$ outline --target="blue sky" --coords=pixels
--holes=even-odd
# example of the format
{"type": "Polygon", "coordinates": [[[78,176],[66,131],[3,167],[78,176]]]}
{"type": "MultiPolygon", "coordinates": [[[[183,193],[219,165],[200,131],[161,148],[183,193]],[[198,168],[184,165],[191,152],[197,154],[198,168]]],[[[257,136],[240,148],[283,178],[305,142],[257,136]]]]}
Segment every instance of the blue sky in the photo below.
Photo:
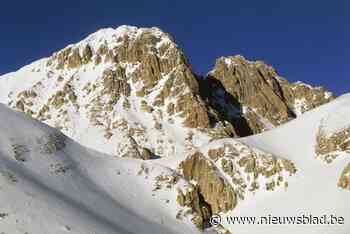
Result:
{"type": "Polygon", "coordinates": [[[39,58],[47,56],[71,43],[79,41],[88,35],[103,27],[116,27],[124,24],[147,27],[156,26],[171,34],[182,48],[192,64],[194,71],[200,74],[206,74],[214,65],[216,57],[240,54],[251,60],[259,59],[273,65],[281,75],[291,81],[300,80],[315,85],[322,85],[339,95],[350,91],[350,79],[348,65],[350,61],[349,44],[350,40],[350,2],[343,0],[309,0],[279,1],[275,0],[235,1],[231,0],[223,1],[175,1],[159,0],[139,1],[127,0],[123,1],[115,0],[82,1],[78,0],[45,1],[39,0],[25,1],[21,0],[2,1],[0,11],[0,74],[13,71],[39,58]]]}

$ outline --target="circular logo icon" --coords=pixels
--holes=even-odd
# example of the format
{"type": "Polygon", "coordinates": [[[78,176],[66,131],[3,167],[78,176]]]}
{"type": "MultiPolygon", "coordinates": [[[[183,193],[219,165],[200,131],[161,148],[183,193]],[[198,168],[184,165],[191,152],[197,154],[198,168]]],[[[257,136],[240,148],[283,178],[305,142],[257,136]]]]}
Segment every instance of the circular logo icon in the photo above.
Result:
{"type": "Polygon", "coordinates": [[[220,225],[221,221],[221,216],[216,214],[212,216],[209,221],[211,225],[215,227],[219,225],[220,225]]]}

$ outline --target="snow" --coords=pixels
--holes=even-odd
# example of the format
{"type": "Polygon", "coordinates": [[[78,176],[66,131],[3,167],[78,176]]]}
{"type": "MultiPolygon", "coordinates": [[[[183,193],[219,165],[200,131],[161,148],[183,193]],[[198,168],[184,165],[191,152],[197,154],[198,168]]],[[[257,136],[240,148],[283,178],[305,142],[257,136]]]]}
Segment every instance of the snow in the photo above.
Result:
{"type": "Polygon", "coordinates": [[[310,89],[314,89],[313,88],[312,86],[305,83],[301,81],[297,81],[293,83],[295,86],[304,86],[310,89]]]}
{"type": "Polygon", "coordinates": [[[332,97],[334,95],[330,92],[325,92],[325,96],[324,94],[325,99],[328,99],[332,97]]]}
{"type": "Polygon", "coordinates": [[[152,191],[157,175],[170,175],[175,172],[150,161],[146,163],[136,160],[120,159],[105,155],[83,147],[69,139],[65,139],[66,146],[62,149],[51,154],[42,152],[42,146],[38,139],[44,139],[52,134],[58,134],[58,132],[45,125],[26,117],[22,114],[11,111],[0,104],[0,201],[1,205],[0,212],[7,215],[0,220],[0,230],[5,233],[17,234],[30,233],[70,233],[78,234],[97,233],[101,234],[120,233],[199,233],[191,222],[185,218],[183,221],[174,219],[179,208],[176,202],[176,189],[186,187],[188,182],[181,180],[173,187],[152,191]],[[17,161],[13,158],[12,144],[20,144],[26,146],[25,162],[17,161]],[[148,173],[140,173],[141,167],[148,168],[148,173]],[[65,173],[56,169],[65,168],[65,173]]]}
{"type": "Polygon", "coordinates": [[[160,38],[160,42],[156,45],[158,49],[164,44],[172,42],[168,35],[167,35],[158,28],[157,27],[147,28],[140,28],[133,26],[123,25],[116,28],[107,28],[101,29],[94,33],[90,35],[78,43],[69,45],[66,48],[74,47],[72,48],[78,48],[82,51],[85,46],[88,45],[91,47],[93,51],[97,51],[102,44],[107,46],[109,49],[113,49],[115,47],[120,46],[122,42],[117,40],[126,36],[128,37],[130,41],[134,41],[139,36],[146,32],[150,33],[159,38],[160,38]]]}
{"type": "Polygon", "coordinates": [[[113,49],[123,44],[121,38],[127,37],[131,43],[137,39],[140,36],[145,33],[150,33],[156,37],[160,40],[155,47],[158,51],[163,45],[170,44],[174,44],[170,36],[166,34],[156,27],[148,28],[139,28],[134,26],[122,25],[115,29],[111,28],[100,29],[100,30],[90,35],[79,43],[70,45],[65,48],[71,47],[75,48],[79,48],[81,54],[86,45],[89,45],[93,51],[97,51],[101,45],[106,45],[109,49],[113,49]]]}
{"type": "Polygon", "coordinates": [[[37,82],[41,79],[44,74],[45,66],[48,59],[44,58],[34,62],[20,69],[16,72],[9,73],[4,75],[0,76],[0,80],[3,85],[1,85],[1,89],[0,100],[1,103],[6,103],[11,99],[6,95],[11,93],[10,92],[14,93],[18,93],[31,87],[37,82]],[[18,76],[19,74],[26,78],[25,82],[18,82],[18,80],[13,78],[18,76]]]}
{"type": "Polygon", "coordinates": [[[230,58],[225,57],[223,58],[225,63],[228,67],[236,65],[236,63],[230,58]]]}
{"type": "Polygon", "coordinates": [[[303,99],[295,99],[294,104],[294,113],[298,116],[302,115],[304,111],[305,105],[306,107],[307,102],[305,98],[301,98],[303,99]]]}
{"type": "Polygon", "coordinates": [[[298,216],[304,214],[312,214],[313,216],[332,215],[345,218],[345,224],[332,226],[322,225],[231,225],[225,223],[224,225],[231,230],[240,234],[278,234],[282,233],[287,234],[348,234],[350,229],[350,215],[349,192],[341,189],[337,187],[337,183],[343,169],[349,161],[349,155],[337,158],[333,163],[329,165],[316,159],[314,149],[316,134],[319,126],[323,119],[329,119],[323,124],[333,130],[344,128],[350,124],[349,106],[350,106],[350,95],[345,95],[332,102],[309,112],[303,115],[299,118],[277,128],[258,135],[240,139],[238,140],[249,145],[285,158],[293,161],[298,169],[297,174],[289,179],[289,186],[287,191],[271,192],[273,193],[263,192],[257,193],[252,199],[241,202],[236,209],[228,214],[232,216],[298,216]]]}

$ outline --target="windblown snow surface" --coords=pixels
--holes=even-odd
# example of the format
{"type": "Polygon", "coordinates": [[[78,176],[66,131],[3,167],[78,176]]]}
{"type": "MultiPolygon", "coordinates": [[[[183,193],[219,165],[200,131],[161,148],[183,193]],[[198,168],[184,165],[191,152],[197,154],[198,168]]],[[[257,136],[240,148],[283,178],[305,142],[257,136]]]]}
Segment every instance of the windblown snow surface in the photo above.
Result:
{"type": "Polygon", "coordinates": [[[228,224],[227,220],[223,219],[223,224],[234,233],[243,234],[350,234],[350,192],[339,188],[337,184],[343,169],[350,161],[349,154],[344,153],[331,164],[327,164],[321,160],[316,159],[315,150],[316,138],[316,134],[321,123],[329,133],[350,127],[350,94],[339,97],[334,101],[309,112],[286,124],[270,131],[257,135],[240,139],[240,141],[257,148],[291,160],[295,163],[298,170],[296,175],[289,178],[289,185],[286,191],[282,190],[271,192],[260,192],[249,199],[240,202],[237,208],[225,216],[240,217],[270,217],[297,217],[304,214],[314,216],[333,215],[339,217],[343,217],[346,222],[342,225],[258,225],[228,224]]]}
{"type": "MultiPolygon", "coordinates": [[[[122,159],[99,153],[81,146],[53,129],[20,113],[15,112],[0,104],[0,233],[9,234],[60,234],[64,233],[85,234],[172,233],[200,233],[189,220],[178,221],[175,217],[179,208],[176,202],[176,188],[165,188],[154,191],[155,176],[172,174],[171,170],[158,165],[130,159],[122,159]],[[140,167],[147,168],[147,175],[140,173],[140,167]]],[[[186,181],[181,181],[175,186],[187,186],[186,181]]]]}

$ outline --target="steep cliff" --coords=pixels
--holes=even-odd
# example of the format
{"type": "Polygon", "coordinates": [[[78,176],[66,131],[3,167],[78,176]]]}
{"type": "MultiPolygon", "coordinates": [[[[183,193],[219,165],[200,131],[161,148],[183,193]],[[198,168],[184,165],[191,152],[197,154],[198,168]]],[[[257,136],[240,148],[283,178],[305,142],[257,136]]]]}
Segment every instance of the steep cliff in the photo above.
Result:
{"type": "Polygon", "coordinates": [[[231,57],[222,57],[217,60],[214,68],[202,82],[202,94],[222,115],[226,119],[232,123],[238,135],[243,136],[260,133],[260,132],[271,129],[292,119],[316,107],[326,103],[334,99],[334,95],[320,87],[315,88],[300,82],[290,83],[286,80],[280,77],[274,69],[270,66],[261,61],[252,62],[247,60],[241,56],[233,56],[231,57]]]}

